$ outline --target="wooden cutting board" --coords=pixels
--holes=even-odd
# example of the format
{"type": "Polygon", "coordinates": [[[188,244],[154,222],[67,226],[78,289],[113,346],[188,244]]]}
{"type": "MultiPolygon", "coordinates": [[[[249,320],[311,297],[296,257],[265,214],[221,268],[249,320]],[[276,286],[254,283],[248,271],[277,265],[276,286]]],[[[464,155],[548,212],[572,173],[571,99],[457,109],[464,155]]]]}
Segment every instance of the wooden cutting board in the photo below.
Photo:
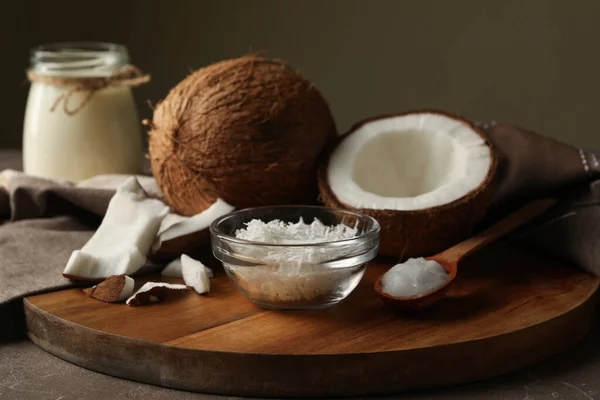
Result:
{"type": "Polygon", "coordinates": [[[373,289],[373,281],[391,265],[391,260],[379,259],[371,263],[360,285],[346,300],[331,308],[317,311],[287,312],[262,310],[245,300],[220,269],[212,282],[213,290],[206,296],[188,293],[158,305],[134,308],[121,304],[106,304],[86,297],[79,288],[33,296],[24,301],[30,340],[52,354],[87,368],[123,378],[186,390],[220,394],[254,396],[349,396],[395,393],[402,391],[450,385],[483,379],[524,367],[572,346],[587,333],[593,320],[599,279],[562,262],[505,243],[485,249],[462,266],[450,296],[431,309],[416,315],[403,315],[384,308],[373,289]]]}

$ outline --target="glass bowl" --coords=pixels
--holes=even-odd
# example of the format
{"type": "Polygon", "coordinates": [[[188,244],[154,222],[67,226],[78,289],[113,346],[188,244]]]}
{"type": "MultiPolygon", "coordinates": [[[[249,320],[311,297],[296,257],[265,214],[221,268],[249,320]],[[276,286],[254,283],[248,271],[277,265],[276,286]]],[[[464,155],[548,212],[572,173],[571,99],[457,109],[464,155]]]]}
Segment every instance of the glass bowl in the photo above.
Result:
{"type": "Polygon", "coordinates": [[[349,211],[312,206],[276,206],[246,209],[230,213],[215,220],[210,226],[212,250],[216,258],[221,261],[228,276],[236,286],[250,301],[264,308],[279,309],[316,309],[331,306],[346,298],[356,287],[364,274],[366,263],[374,258],[378,251],[380,226],[374,218],[361,214],[349,211]],[[351,228],[357,228],[356,236],[347,239],[325,242],[280,244],[252,241],[235,238],[236,230],[245,228],[247,223],[254,219],[258,219],[267,222],[277,219],[285,222],[297,223],[301,217],[307,225],[317,219],[327,226],[344,224],[351,228]]]}

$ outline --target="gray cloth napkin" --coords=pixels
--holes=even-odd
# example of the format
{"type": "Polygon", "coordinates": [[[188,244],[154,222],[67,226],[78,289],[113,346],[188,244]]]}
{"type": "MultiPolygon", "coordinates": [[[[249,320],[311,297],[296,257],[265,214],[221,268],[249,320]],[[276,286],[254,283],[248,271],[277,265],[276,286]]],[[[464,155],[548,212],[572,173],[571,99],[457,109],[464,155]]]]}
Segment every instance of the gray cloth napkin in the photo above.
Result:
{"type": "MultiPolygon", "coordinates": [[[[99,224],[115,188],[126,177],[120,176],[102,176],[77,185],[30,176],[14,171],[5,171],[0,176],[0,215],[11,221],[0,226],[0,322],[2,306],[28,295],[73,286],[71,282],[61,277],[61,273],[72,251],[78,249],[87,241],[99,224]]],[[[502,173],[493,206],[490,211],[489,223],[531,197],[568,193],[565,201],[551,211],[545,222],[526,232],[523,239],[600,276],[600,265],[598,241],[600,237],[600,181],[593,181],[594,177],[600,177],[600,169],[596,153],[575,148],[529,131],[507,125],[491,124],[481,126],[504,159],[502,173]]],[[[152,178],[146,177],[141,184],[150,192],[158,190],[152,178]]]]}
{"type": "Polygon", "coordinates": [[[72,286],[70,282],[63,278],[61,274],[72,251],[83,246],[93,233],[93,225],[88,225],[70,216],[65,215],[50,218],[22,220],[0,226],[0,255],[1,259],[0,282],[0,305],[22,297],[29,294],[60,289],[72,286]]]}
{"type": "MultiPolygon", "coordinates": [[[[0,226],[0,306],[4,304],[27,295],[71,287],[74,283],[62,277],[62,272],[72,252],[82,247],[89,239],[99,224],[115,191],[116,187],[128,177],[123,175],[110,175],[93,178],[75,185],[65,181],[52,180],[31,176],[12,170],[5,170],[0,175],[0,215],[10,220],[0,226]]],[[[152,177],[139,177],[138,179],[146,191],[154,195],[158,190],[152,177]]]]}
{"type": "Polygon", "coordinates": [[[81,247],[87,242],[100,222],[109,201],[113,194],[113,190],[97,189],[82,189],[66,184],[29,176],[11,171],[4,171],[0,177],[0,183],[4,183],[0,189],[0,214],[12,221],[0,225],[0,305],[30,294],[70,287],[72,283],[62,277],[61,273],[72,251],[81,247]]]}

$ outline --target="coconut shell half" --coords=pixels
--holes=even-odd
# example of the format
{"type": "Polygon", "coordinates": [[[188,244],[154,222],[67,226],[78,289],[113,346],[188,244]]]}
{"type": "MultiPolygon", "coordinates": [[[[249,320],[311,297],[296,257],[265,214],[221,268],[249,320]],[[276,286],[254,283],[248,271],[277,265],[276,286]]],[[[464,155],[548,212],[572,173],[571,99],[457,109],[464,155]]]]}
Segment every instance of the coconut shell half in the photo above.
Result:
{"type": "Polygon", "coordinates": [[[467,238],[476,224],[483,218],[490,203],[498,172],[499,158],[491,143],[472,123],[458,116],[438,111],[418,111],[406,113],[381,116],[364,120],[354,125],[349,132],[341,137],[319,170],[319,189],[322,202],[329,207],[349,209],[369,215],[377,219],[381,226],[380,253],[401,258],[428,256],[438,253],[467,238]]]}
{"type": "Polygon", "coordinates": [[[247,56],[220,62],[195,71],[178,84],[155,109],[149,132],[149,152],[152,170],[166,201],[176,213],[186,216],[192,216],[205,210],[219,198],[236,208],[283,204],[313,204],[317,197],[316,175],[320,156],[327,145],[336,138],[336,128],[329,106],[314,85],[288,66],[278,61],[252,56],[247,56]]]}

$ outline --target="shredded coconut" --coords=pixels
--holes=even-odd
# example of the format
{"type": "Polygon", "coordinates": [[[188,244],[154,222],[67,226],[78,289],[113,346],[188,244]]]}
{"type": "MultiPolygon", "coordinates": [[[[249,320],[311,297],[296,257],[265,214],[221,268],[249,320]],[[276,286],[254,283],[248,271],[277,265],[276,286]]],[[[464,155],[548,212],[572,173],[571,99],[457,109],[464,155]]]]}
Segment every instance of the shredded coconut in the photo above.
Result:
{"type": "Polygon", "coordinates": [[[239,286],[251,297],[271,303],[305,301],[329,295],[343,289],[346,281],[354,278],[361,271],[362,265],[349,268],[331,269],[321,266],[321,263],[340,258],[354,250],[355,244],[340,245],[334,249],[315,246],[280,246],[285,244],[296,245],[321,243],[353,238],[358,235],[358,228],[340,224],[333,226],[327,226],[317,219],[307,225],[301,217],[297,223],[288,223],[278,220],[266,222],[255,219],[245,224],[245,228],[237,230],[235,234],[236,238],[268,244],[264,246],[231,245],[235,250],[250,260],[259,261],[262,265],[249,267],[227,264],[228,269],[237,277],[239,286]]]}
{"type": "Polygon", "coordinates": [[[244,247],[242,251],[247,255],[266,264],[275,265],[279,267],[280,272],[308,272],[307,265],[316,265],[342,256],[352,249],[348,246],[341,246],[335,249],[316,246],[299,247],[289,246],[280,246],[287,244],[293,245],[314,244],[353,238],[359,233],[357,227],[351,228],[343,223],[333,226],[327,226],[317,219],[310,224],[306,224],[301,217],[298,223],[286,223],[279,220],[274,220],[267,222],[255,219],[247,223],[245,228],[236,231],[236,238],[274,245],[249,248],[244,247]]]}
{"type": "Polygon", "coordinates": [[[277,219],[265,223],[263,220],[254,219],[245,224],[247,228],[236,230],[236,238],[273,244],[307,244],[334,241],[348,239],[355,237],[358,231],[356,227],[351,228],[344,224],[340,224],[333,226],[326,226],[320,220],[316,219],[310,224],[306,224],[301,217],[297,223],[286,223],[277,219]]]}

